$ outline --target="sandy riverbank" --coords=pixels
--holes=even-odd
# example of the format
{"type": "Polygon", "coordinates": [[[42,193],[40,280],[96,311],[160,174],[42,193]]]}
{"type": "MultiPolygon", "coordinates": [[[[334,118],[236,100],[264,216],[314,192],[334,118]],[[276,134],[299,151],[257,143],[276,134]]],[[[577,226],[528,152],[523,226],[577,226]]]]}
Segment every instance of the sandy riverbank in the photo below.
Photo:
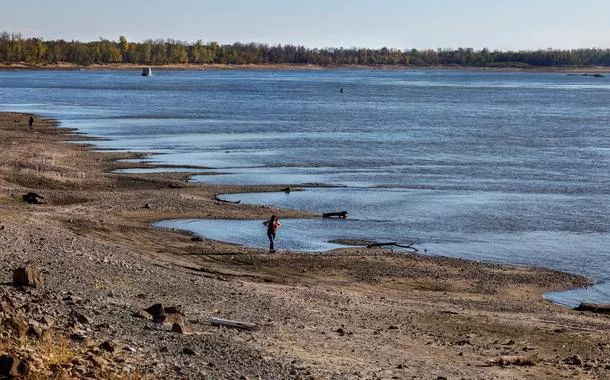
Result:
{"type": "Polygon", "coordinates": [[[54,126],[53,121],[36,119],[33,132],[28,130],[26,115],[0,113],[0,261],[3,267],[0,289],[0,310],[5,317],[9,298],[26,320],[50,319],[46,329],[60,347],[2,335],[0,349],[30,362],[30,373],[46,378],[48,370],[76,377],[176,378],[247,379],[470,378],[610,378],[610,320],[605,316],[573,311],[541,299],[544,291],[584,285],[587,279],[550,270],[478,263],[458,259],[394,253],[388,250],[356,248],[311,255],[285,253],[276,255],[215,241],[195,241],[187,233],[151,229],[150,222],[170,218],[234,218],[265,219],[273,212],[282,217],[311,217],[308,213],[218,202],[213,199],[217,193],[256,191],[278,191],[280,187],[220,186],[189,183],[189,173],[111,174],[111,170],[136,166],[116,159],[141,157],[141,153],[97,153],[79,136],[54,126]],[[171,326],[132,316],[136,312],[160,301],[166,306],[181,306],[186,335],[170,331],[171,326]],[[11,270],[28,262],[43,270],[45,288],[20,290],[11,286],[11,270]],[[255,323],[260,330],[248,332],[211,326],[212,316],[255,323]],[[20,197],[30,191],[43,196],[44,204],[26,204],[20,197]],[[61,361],[48,353],[62,351],[61,361]],[[110,342],[118,348],[111,350],[103,342],[110,342]],[[82,144],[68,143],[64,140],[82,140],[82,144]]]}
{"type": "Polygon", "coordinates": [[[302,64],[245,64],[241,65],[227,64],[182,64],[152,65],[148,66],[144,65],[123,63],[102,65],[94,64],[85,66],[68,63],[64,63],[40,65],[30,65],[22,63],[0,65],[0,70],[64,70],[68,71],[83,70],[103,71],[108,70],[133,71],[141,71],[143,67],[151,67],[153,72],[167,70],[329,70],[338,69],[371,70],[405,71],[414,70],[458,70],[492,72],[556,72],[570,74],[605,74],[610,73],[610,67],[604,66],[537,66],[514,67],[493,66],[485,67],[450,65],[421,66],[403,65],[324,65],[302,64]]]}

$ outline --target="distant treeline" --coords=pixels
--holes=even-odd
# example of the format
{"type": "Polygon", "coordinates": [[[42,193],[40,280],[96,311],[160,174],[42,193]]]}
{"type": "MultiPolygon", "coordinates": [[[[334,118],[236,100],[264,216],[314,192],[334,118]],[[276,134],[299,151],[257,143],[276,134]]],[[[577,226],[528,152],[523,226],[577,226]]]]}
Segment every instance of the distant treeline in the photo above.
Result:
{"type": "Polygon", "coordinates": [[[290,45],[271,45],[256,43],[248,43],[220,44],[216,42],[205,43],[201,41],[190,43],[169,39],[147,40],[143,42],[130,42],[122,35],[117,42],[100,38],[99,41],[85,42],[57,40],[47,41],[37,38],[24,38],[18,34],[10,34],[5,32],[0,35],[0,62],[4,64],[23,63],[34,65],[69,63],[79,65],[128,63],[146,65],[189,64],[302,64],[325,65],[405,65],[420,66],[453,65],[479,67],[533,67],[560,66],[610,66],[610,49],[541,50],[529,51],[491,51],[487,49],[477,50],[466,48],[429,50],[403,50],[384,48],[378,49],[356,48],[327,48],[321,49],[290,45]]]}

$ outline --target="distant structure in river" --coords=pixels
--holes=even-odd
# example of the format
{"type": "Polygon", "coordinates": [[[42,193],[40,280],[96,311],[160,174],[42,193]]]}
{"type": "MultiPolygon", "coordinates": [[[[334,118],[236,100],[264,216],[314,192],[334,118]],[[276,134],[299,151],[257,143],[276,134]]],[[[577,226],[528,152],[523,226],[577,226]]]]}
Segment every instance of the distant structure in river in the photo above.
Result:
{"type": "Polygon", "coordinates": [[[142,71],[141,75],[144,76],[152,76],[152,71],[150,67],[145,67],[147,68],[143,68],[142,71]]]}

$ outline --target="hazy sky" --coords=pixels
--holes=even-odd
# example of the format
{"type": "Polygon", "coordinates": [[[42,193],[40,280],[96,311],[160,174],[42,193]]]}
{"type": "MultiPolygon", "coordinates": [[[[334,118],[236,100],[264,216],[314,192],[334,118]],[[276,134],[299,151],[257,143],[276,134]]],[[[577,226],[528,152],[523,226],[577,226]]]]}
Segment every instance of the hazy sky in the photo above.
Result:
{"type": "Polygon", "coordinates": [[[133,42],[147,39],[168,38],[190,42],[198,40],[226,43],[240,42],[287,43],[309,47],[387,47],[403,49],[448,48],[469,47],[508,50],[559,48],[559,49],[593,47],[610,48],[610,0],[350,0],[106,0],[98,1],[82,0],[0,0],[0,31],[19,33],[26,37],[41,37],[46,40],[58,39],[88,41],[104,38],[116,41],[121,34],[133,42]]]}

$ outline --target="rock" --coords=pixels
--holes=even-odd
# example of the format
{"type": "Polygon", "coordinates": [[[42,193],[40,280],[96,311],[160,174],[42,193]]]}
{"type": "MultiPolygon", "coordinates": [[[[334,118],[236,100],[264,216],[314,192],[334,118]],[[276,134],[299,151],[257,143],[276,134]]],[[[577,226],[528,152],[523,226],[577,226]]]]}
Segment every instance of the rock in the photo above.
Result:
{"type": "Polygon", "coordinates": [[[191,241],[198,242],[203,242],[203,238],[199,236],[193,236],[192,238],[191,236],[191,241]]]}
{"type": "Polygon", "coordinates": [[[66,304],[71,305],[82,302],[82,300],[80,297],[74,296],[70,294],[71,295],[68,295],[62,299],[66,304]]]}
{"type": "Polygon", "coordinates": [[[111,353],[116,351],[118,346],[117,343],[109,341],[102,342],[99,346],[100,349],[111,353]]]}
{"type": "Polygon", "coordinates": [[[588,311],[596,313],[605,314],[610,314],[610,304],[603,304],[585,303],[581,303],[580,305],[575,308],[575,310],[580,311],[588,311]]]}
{"type": "Polygon", "coordinates": [[[3,325],[8,329],[12,330],[18,338],[22,338],[26,336],[28,330],[28,326],[26,322],[21,318],[17,316],[13,315],[3,321],[3,325]]]}
{"type": "Polygon", "coordinates": [[[137,348],[133,346],[132,346],[127,345],[123,347],[123,351],[133,353],[137,352],[137,348]]]}
{"type": "Polygon", "coordinates": [[[196,355],[195,351],[192,349],[188,347],[184,347],[182,351],[183,354],[190,355],[196,355]]]}
{"type": "Polygon", "coordinates": [[[575,355],[566,358],[562,361],[565,363],[571,365],[581,366],[584,363],[579,355],[575,355]]]}
{"type": "Polygon", "coordinates": [[[173,323],[171,331],[174,332],[181,334],[185,334],[188,332],[186,326],[182,323],[173,323]]]}
{"type": "Polygon", "coordinates": [[[157,320],[162,318],[165,314],[164,306],[160,303],[158,303],[153,305],[146,309],[144,310],[147,312],[152,316],[153,320],[157,321],[157,320]]]}
{"type": "Polygon", "coordinates": [[[26,335],[38,339],[42,339],[45,334],[46,334],[46,330],[44,329],[40,326],[34,325],[30,325],[28,329],[26,335]]]}
{"type": "Polygon", "coordinates": [[[170,324],[177,323],[182,323],[183,319],[180,306],[163,307],[162,303],[157,303],[144,310],[144,312],[149,313],[154,321],[158,323],[170,324]]]}
{"type": "Polygon", "coordinates": [[[74,312],[73,315],[74,319],[78,322],[84,325],[86,324],[87,325],[92,323],[91,319],[86,316],[83,314],[78,312],[74,312]]]}
{"type": "Polygon", "coordinates": [[[169,307],[165,307],[164,310],[166,314],[183,314],[182,309],[180,306],[171,306],[169,307]]]}
{"type": "Polygon", "coordinates": [[[134,317],[143,319],[152,320],[153,318],[153,317],[150,313],[145,310],[141,310],[133,314],[134,317]]]}
{"type": "Polygon", "coordinates": [[[23,361],[16,357],[8,354],[3,354],[5,355],[0,356],[0,376],[5,377],[14,377],[27,376],[29,370],[29,366],[27,362],[23,361]]]}
{"type": "Polygon", "coordinates": [[[42,288],[44,284],[41,272],[38,269],[31,266],[25,266],[27,267],[15,269],[13,272],[13,285],[18,286],[26,286],[38,288],[42,288]]]}
{"type": "Polygon", "coordinates": [[[156,322],[166,324],[177,324],[175,323],[183,324],[184,322],[184,317],[180,314],[167,314],[156,320],[154,321],[156,322]]]}
{"type": "Polygon", "coordinates": [[[41,204],[44,202],[40,200],[45,198],[33,192],[29,192],[21,196],[23,200],[23,201],[27,203],[34,204],[41,204]]]}
{"type": "Polygon", "coordinates": [[[108,362],[103,358],[99,356],[91,356],[89,359],[95,367],[102,369],[104,369],[108,364],[108,362]]]}
{"type": "Polygon", "coordinates": [[[86,340],[86,338],[83,334],[76,332],[75,332],[70,335],[70,339],[75,342],[82,343],[86,340]]]}
{"type": "Polygon", "coordinates": [[[49,327],[53,325],[53,321],[50,317],[43,315],[44,316],[40,317],[39,322],[44,325],[49,327]]]}
{"type": "Polygon", "coordinates": [[[2,300],[0,304],[0,310],[3,311],[13,311],[16,307],[16,306],[13,300],[7,295],[3,295],[2,300]]]}

